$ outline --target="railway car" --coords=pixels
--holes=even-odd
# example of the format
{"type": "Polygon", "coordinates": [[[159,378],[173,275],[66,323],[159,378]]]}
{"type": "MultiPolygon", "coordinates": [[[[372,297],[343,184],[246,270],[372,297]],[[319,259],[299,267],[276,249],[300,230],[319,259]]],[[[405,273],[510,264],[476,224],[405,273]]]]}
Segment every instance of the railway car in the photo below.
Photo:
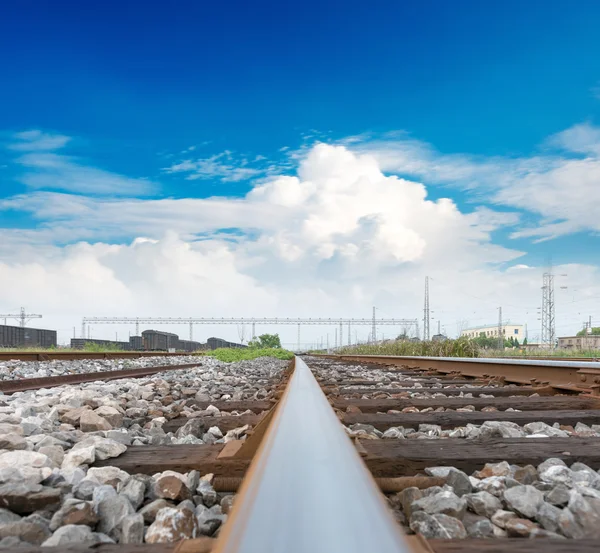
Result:
{"type": "Polygon", "coordinates": [[[181,338],[178,342],[178,350],[186,352],[192,352],[200,350],[206,349],[206,345],[199,342],[187,340],[181,340],[181,338]]]}
{"type": "Polygon", "coordinates": [[[107,340],[97,339],[73,338],[70,343],[72,349],[84,349],[86,344],[95,344],[100,346],[111,347],[116,347],[122,351],[126,351],[130,350],[130,342],[123,342],[107,340]]]}
{"type": "Polygon", "coordinates": [[[179,338],[177,334],[153,330],[147,330],[142,332],[142,335],[144,350],[149,351],[168,351],[172,349],[176,350],[179,342],[179,338]]]}
{"type": "Polygon", "coordinates": [[[131,336],[129,340],[129,350],[134,351],[141,351],[144,349],[143,340],[142,336],[131,336]]]}
{"type": "Polygon", "coordinates": [[[0,347],[37,347],[48,348],[57,346],[57,332],[53,330],[5,325],[0,325],[0,347]]]}
{"type": "Polygon", "coordinates": [[[208,349],[213,350],[220,348],[246,348],[246,345],[230,342],[220,338],[212,337],[207,339],[207,345],[208,349]]]}

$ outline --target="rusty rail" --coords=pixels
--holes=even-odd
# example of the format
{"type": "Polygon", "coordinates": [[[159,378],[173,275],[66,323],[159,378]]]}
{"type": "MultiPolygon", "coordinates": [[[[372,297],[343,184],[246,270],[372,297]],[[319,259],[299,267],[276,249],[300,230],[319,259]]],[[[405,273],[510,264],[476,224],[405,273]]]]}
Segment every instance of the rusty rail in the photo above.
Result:
{"type": "Polygon", "coordinates": [[[188,369],[201,366],[201,362],[198,363],[130,369],[99,371],[50,377],[28,378],[16,380],[0,381],[0,392],[7,394],[24,391],[90,382],[115,380],[125,378],[140,378],[166,371],[188,369]]]}
{"type": "Polygon", "coordinates": [[[412,369],[429,370],[444,374],[459,374],[470,377],[479,378],[501,377],[507,382],[549,387],[565,391],[579,393],[589,393],[600,396],[600,368],[597,362],[541,360],[535,359],[477,358],[397,356],[373,355],[345,355],[327,355],[321,356],[348,361],[408,367],[412,369]]]}

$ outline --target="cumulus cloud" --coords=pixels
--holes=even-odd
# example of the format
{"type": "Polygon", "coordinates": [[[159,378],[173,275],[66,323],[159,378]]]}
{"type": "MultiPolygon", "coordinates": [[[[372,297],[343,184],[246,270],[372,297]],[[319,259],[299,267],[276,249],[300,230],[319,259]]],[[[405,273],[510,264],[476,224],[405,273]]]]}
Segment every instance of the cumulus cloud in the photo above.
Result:
{"type": "MultiPolygon", "coordinates": [[[[256,184],[244,198],[131,199],[114,199],[41,191],[0,200],[0,210],[28,211],[38,222],[36,229],[1,229],[0,246],[0,305],[14,304],[15,298],[27,297],[28,306],[52,315],[58,328],[76,325],[82,316],[249,316],[368,317],[374,304],[380,309],[380,316],[414,318],[421,316],[423,276],[430,275],[435,319],[441,319],[447,332],[454,335],[461,320],[477,324],[496,320],[497,307],[503,304],[506,317],[535,326],[542,271],[519,262],[522,253],[499,245],[492,240],[493,232],[519,224],[518,214],[479,207],[465,213],[449,198],[430,200],[425,184],[385,172],[378,154],[354,151],[351,146],[316,144],[304,153],[293,176],[275,176],[256,184]]],[[[597,269],[590,265],[568,269],[579,290],[597,291],[597,269]]],[[[198,329],[198,337],[219,333],[230,339],[238,338],[234,328],[198,329]]],[[[333,328],[303,328],[304,340],[316,340],[327,330],[333,343],[333,328]]],[[[294,343],[296,329],[279,329],[285,341],[294,343]]],[[[112,329],[97,328],[94,335],[112,337],[112,329]]],[[[354,329],[363,340],[369,329],[354,329]]],[[[380,329],[389,336],[402,329],[380,329]]]]}
{"type": "Polygon", "coordinates": [[[428,144],[412,139],[404,134],[394,134],[376,138],[368,136],[355,137],[349,145],[356,151],[370,154],[376,158],[383,170],[424,180],[428,184],[457,186],[470,191],[472,197],[488,203],[505,206],[533,213],[539,216],[538,224],[514,232],[513,238],[531,237],[543,240],[580,231],[600,231],[600,222],[596,213],[596,206],[600,201],[600,129],[588,123],[571,127],[551,137],[543,144],[544,150],[534,156],[517,158],[472,156],[464,154],[442,154],[428,144]]]}

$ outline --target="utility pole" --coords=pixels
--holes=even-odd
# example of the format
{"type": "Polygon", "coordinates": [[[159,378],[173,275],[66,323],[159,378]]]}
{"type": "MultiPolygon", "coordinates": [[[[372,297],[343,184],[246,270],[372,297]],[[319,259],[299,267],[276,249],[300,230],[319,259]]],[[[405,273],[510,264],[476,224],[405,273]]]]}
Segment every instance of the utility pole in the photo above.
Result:
{"type": "Polygon", "coordinates": [[[256,336],[255,329],[255,322],[252,322],[252,338],[253,340],[256,336]]]}
{"type": "Polygon", "coordinates": [[[550,348],[554,348],[555,338],[555,311],[554,288],[554,276],[552,272],[552,267],[550,266],[547,272],[543,273],[542,300],[542,307],[541,311],[542,325],[542,334],[541,339],[542,345],[546,345],[550,348]]]}
{"type": "Polygon", "coordinates": [[[42,315],[38,314],[32,314],[26,313],[25,308],[21,306],[19,314],[1,314],[0,317],[5,319],[4,323],[6,324],[6,319],[10,318],[18,320],[20,327],[25,328],[27,322],[31,319],[38,318],[42,318],[42,315]]]}
{"type": "Polygon", "coordinates": [[[135,329],[136,333],[136,336],[140,336],[139,327],[139,320],[136,319],[136,325],[135,329]]]}
{"type": "Polygon", "coordinates": [[[438,322],[438,329],[437,334],[440,335],[441,333],[441,329],[440,331],[441,323],[439,319],[438,322]]]}
{"type": "Polygon", "coordinates": [[[429,278],[427,275],[425,278],[425,287],[424,310],[424,334],[423,339],[426,341],[430,340],[430,315],[429,292],[429,278]]]}
{"type": "Polygon", "coordinates": [[[192,341],[193,341],[193,323],[190,319],[189,326],[189,340],[192,341]]]}
{"type": "Polygon", "coordinates": [[[416,338],[420,340],[420,329],[418,320],[417,318],[415,323],[416,329],[416,338]]]}
{"type": "Polygon", "coordinates": [[[334,345],[335,343],[335,349],[337,349],[338,345],[338,335],[337,328],[335,328],[335,340],[334,345]]]}
{"type": "Polygon", "coordinates": [[[502,324],[502,306],[497,309],[499,310],[498,331],[498,348],[501,350],[505,349],[504,348],[503,326],[502,324]]]}
{"type": "Polygon", "coordinates": [[[377,307],[373,306],[372,325],[372,334],[371,332],[372,343],[376,343],[376,308],[377,307]]]}
{"type": "Polygon", "coordinates": [[[340,319],[339,328],[340,348],[343,344],[343,326],[342,319],[340,319]]]}

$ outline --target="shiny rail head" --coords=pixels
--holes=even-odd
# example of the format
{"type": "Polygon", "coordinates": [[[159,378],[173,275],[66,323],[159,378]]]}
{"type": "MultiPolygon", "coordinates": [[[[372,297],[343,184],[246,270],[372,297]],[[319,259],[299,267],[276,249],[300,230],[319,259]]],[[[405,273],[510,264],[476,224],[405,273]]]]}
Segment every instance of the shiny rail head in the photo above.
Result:
{"type": "Polygon", "coordinates": [[[398,553],[410,551],[399,527],[393,518],[371,475],[364,465],[307,365],[296,356],[295,369],[266,434],[246,476],[231,517],[218,540],[214,553],[363,553],[367,552],[398,553]]]}

